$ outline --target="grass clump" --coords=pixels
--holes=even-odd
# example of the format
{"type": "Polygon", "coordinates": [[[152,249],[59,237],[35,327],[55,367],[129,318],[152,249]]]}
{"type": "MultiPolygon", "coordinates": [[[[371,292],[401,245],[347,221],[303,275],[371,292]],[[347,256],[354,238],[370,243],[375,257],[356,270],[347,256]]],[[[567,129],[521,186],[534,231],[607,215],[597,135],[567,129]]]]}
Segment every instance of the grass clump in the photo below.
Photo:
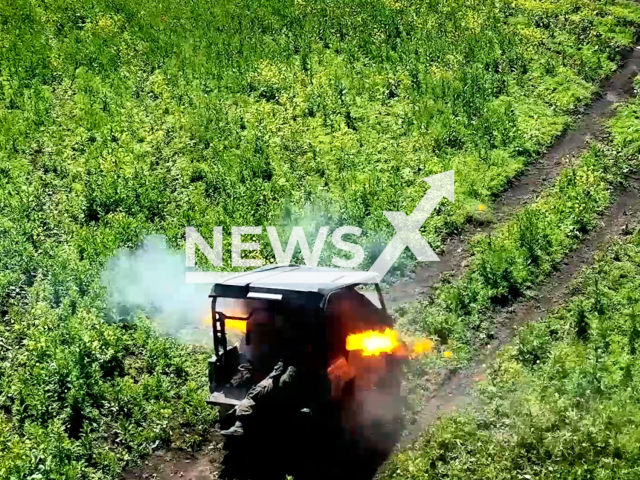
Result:
{"type": "Polygon", "coordinates": [[[640,475],[638,448],[640,409],[640,360],[637,354],[640,344],[640,234],[636,233],[623,241],[616,240],[596,258],[595,265],[581,275],[573,287],[574,299],[543,321],[522,327],[514,344],[503,349],[478,394],[478,405],[466,411],[443,418],[414,445],[395,456],[381,478],[426,479],[466,478],[631,479],[640,475]]]}
{"type": "Polygon", "coordinates": [[[484,345],[493,338],[495,310],[526,294],[543,279],[550,275],[567,253],[574,249],[596,224],[598,216],[610,205],[612,190],[623,185],[626,175],[639,167],[637,161],[640,146],[637,128],[640,123],[640,111],[635,100],[621,107],[608,127],[610,136],[608,143],[592,144],[590,150],[581,156],[574,166],[564,170],[554,186],[543,194],[537,201],[523,209],[513,219],[489,235],[481,235],[473,239],[471,248],[473,255],[469,269],[460,280],[453,282],[445,280],[438,287],[434,296],[410,309],[404,316],[403,321],[407,326],[435,336],[456,353],[455,360],[446,362],[451,366],[463,364],[473,357],[477,347],[484,345]]]}

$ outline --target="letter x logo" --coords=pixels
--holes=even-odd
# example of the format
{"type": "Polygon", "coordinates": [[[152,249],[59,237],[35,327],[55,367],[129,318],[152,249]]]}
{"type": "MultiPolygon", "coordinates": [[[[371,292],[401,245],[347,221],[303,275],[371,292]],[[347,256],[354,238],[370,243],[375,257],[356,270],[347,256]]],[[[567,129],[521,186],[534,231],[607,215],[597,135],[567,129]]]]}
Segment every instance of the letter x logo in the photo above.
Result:
{"type": "Polygon", "coordinates": [[[421,200],[411,214],[407,216],[404,212],[383,212],[386,217],[395,228],[396,234],[369,270],[378,274],[381,280],[405,249],[407,245],[419,261],[439,261],[438,257],[419,231],[421,227],[443,197],[445,197],[454,202],[454,170],[446,172],[422,179],[432,187],[421,200]]]}

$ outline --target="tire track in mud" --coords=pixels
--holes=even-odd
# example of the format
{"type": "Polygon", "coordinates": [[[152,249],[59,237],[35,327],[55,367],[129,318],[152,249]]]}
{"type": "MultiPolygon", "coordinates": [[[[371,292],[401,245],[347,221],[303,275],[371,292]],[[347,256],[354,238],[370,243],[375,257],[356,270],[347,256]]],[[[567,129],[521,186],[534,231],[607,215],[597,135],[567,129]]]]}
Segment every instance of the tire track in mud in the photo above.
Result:
{"type": "Polygon", "coordinates": [[[512,186],[502,193],[494,205],[493,210],[495,221],[488,226],[468,225],[462,234],[450,236],[447,240],[439,262],[430,262],[419,266],[411,280],[400,281],[391,287],[387,303],[392,306],[426,296],[443,273],[452,272],[458,277],[463,274],[470,255],[466,248],[466,240],[479,233],[492,231],[497,225],[503,223],[524,205],[531,202],[545,189],[552,185],[563,169],[570,165],[574,157],[585,151],[591,141],[601,139],[605,133],[605,121],[613,115],[615,105],[622,103],[633,94],[635,77],[640,71],[640,46],[636,46],[626,54],[619,70],[610,78],[605,87],[574,127],[559,138],[548,153],[526,168],[523,174],[512,182],[512,186]]]}
{"type": "Polygon", "coordinates": [[[215,431],[206,443],[206,447],[201,451],[194,453],[182,450],[158,450],[150,455],[139,468],[130,470],[124,474],[123,480],[208,480],[217,479],[220,475],[223,456],[223,438],[215,431]]]}
{"type": "Polygon", "coordinates": [[[399,447],[405,446],[436,421],[441,414],[454,410],[472,402],[471,390],[477,381],[482,381],[489,366],[495,359],[500,348],[512,341],[519,327],[539,320],[567,302],[571,296],[570,287],[577,273],[592,264],[595,253],[614,239],[631,234],[640,227],[640,178],[632,178],[629,187],[620,191],[616,201],[600,219],[598,227],[589,234],[579,248],[568,255],[554,274],[542,284],[535,297],[523,298],[498,313],[497,318],[496,339],[491,343],[470,368],[451,374],[428,398],[415,418],[415,422],[407,432],[399,447]]]}

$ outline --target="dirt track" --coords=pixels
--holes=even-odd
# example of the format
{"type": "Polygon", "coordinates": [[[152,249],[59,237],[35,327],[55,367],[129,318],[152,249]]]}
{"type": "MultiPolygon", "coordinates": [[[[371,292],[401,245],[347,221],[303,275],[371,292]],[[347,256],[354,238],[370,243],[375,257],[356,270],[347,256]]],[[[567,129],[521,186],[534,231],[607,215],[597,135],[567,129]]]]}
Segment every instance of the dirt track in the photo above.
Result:
{"type": "Polygon", "coordinates": [[[464,272],[465,261],[470,257],[465,246],[466,240],[477,233],[491,231],[494,225],[505,221],[524,204],[530,203],[546,188],[552,184],[562,170],[571,162],[574,157],[583,152],[589,143],[604,136],[604,122],[612,116],[614,106],[628,99],[633,94],[633,79],[640,70],[640,47],[635,47],[625,58],[619,71],[613,75],[602,92],[586,111],[574,128],[558,139],[552,149],[538,161],[529,166],[525,171],[498,199],[494,207],[495,224],[486,226],[469,225],[462,234],[453,236],[448,239],[443,253],[439,255],[440,261],[429,263],[419,266],[412,280],[402,280],[394,285],[388,295],[388,301],[390,305],[413,301],[417,298],[427,295],[431,286],[435,284],[444,272],[453,272],[457,276],[464,272]]]}
{"type": "MultiPolygon", "coordinates": [[[[577,271],[589,264],[597,247],[614,236],[623,235],[640,225],[640,180],[634,180],[633,185],[619,196],[618,200],[601,220],[601,226],[592,233],[578,250],[567,257],[562,266],[541,288],[536,299],[525,299],[502,311],[498,319],[497,338],[471,369],[451,375],[423,405],[417,417],[417,421],[402,444],[406,443],[435,421],[440,413],[452,410],[467,403],[470,399],[469,391],[475,381],[482,379],[488,363],[492,361],[498,349],[511,340],[517,327],[525,323],[538,320],[567,299],[567,288],[577,271]]],[[[559,139],[551,150],[537,162],[531,165],[495,203],[495,217],[500,222],[505,221],[522,205],[530,202],[557,177],[560,171],[593,140],[603,136],[604,121],[611,116],[614,105],[627,99],[633,91],[633,78],[640,70],[640,47],[636,47],[626,58],[621,69],[613,76],[600,96],[593,102],[575,128],[559,139]]],[[[123,478],[129,480],[151,479],[160,480],[208,480],[218,478],[221,470],[222,450],[222,438],[215,433],[203,450],[194,454],[178,451],[159,451],[150,456],[141,467],[127,472],[123,478]]],[[[465,249],[465,239],[481,231],[490,231],[492,227],[480,227],[470,225],[462,235],[449,238],[439,262],[419,267],[412,281],[401,281],[392,288],[388,298],[391,305],[414,300],[426,294],[443,272],[454,272],[458,275],[465,271],[465,260],[470,256],[465,249]]]]}
{"type": "MultiPolygon", "coordinates": [[[[578,250],[568,255],[557,272],[539,288],[536,298],[524,298],[500,312],[496,321],[496,339],[472,367],[462,372],[448,373],[437,379],[435,389],[427,393],[427,398],[421,398],[419,410],[403,444],[408,442],[437,419],[440,413],[452,410],[470,401],[470,389],[476,381],[483,380],[487,365],[492,361],[500,347],[510,342],[519,326],[539,319],[568,300],[567,288],[578,271],[590,264],[596,250],[614,236],[618,236],[640,226],[640,180],[631,178],[629,188],[618,193],[618,198],[607,214],[601,218],[599,227],[588,236],[578,250]]],[[[640,71],[640,47],[635,47],[626,58],[621,69],[613,76],[600,96],[587,110],[575,129],[564,135],[542,159],[529,167],[525,173],[497,201],[495,207],[496,224],[504,223],[522,206],[532,202],[559,174],[576,156],[585,150],[591,140],[603,138],[604,132],[604,122],[612,116],[615,105],[629,98],[633,91],[633,80],[640,71]]],[[[465,249],[465,240],[477,233],[491,231],[494,226],[469,226],[463,235],[451,238],[439,264],[428,265],[418,271],[412,284],[408,285],[396,284],[396,295],[391,298],[391,305],[401,303],[405,294],[413,288],[413,298],[427,295],[431,286],[435,284],[442,273],[450,271],[459,276],[463,274],[469,254],[465,249]]]]}
{"type": "Polygon", "coordinates": [[[493,361],[498,350],[512,340],[519,326],[539,320],[566,302],[570,296],[569,287],[578,272],[592,263],[593,256],[601,247],[615,238],[630,234],[640,227],[640,179],[633,179],[629,188],[620,193],[616,202],[601,219],[598,228],[589,235],[579,249],[570,254],[563,262],[559,270],[541,286],[535,298],[524,298],[500,312],[497,319],[496,340],[489,345],[483,355],[467,370],[450,375],[444,383],[430,395],[429,399],[424,403],[408,436],[403,439],[403,444],[408,443],[427,427],[435,422],[440,414],[463,406],[471,400],[470,391],[476,381],[482,381],[489,364],[493,361]]]}
{"type": "Polygon", "coordinates": [[[129,480],[206,480],[217,479],[220,472],[223,455],[222,445],[224,439],[218,434],[214,434],[203,450],[193,454],[183,451],[157,451],[146,460],[141,467],[131,470],[125,474],[124,479],[129,480]]]}

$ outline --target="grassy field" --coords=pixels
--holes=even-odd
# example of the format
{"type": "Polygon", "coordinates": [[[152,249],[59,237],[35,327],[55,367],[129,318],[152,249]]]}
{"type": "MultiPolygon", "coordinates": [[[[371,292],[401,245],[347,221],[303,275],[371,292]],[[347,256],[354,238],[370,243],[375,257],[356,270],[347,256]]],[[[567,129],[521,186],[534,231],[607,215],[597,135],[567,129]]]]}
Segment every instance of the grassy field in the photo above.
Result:
{"type": "MultiPolygon", "coordinates": [[[[571,300],[560,309],[537,323],[525,325],[511,344],[503,348],[490,368],[487,380],[476,389],[476,403],[464,411],[443,416],[415,443],[394,456],[385,469],[382,479],[518,478],[523,479],[630,479],[639,477],[637,451],[639,406],[637,400],[638,283],[640,278],[640,231],[614,242],[598,255],[592,267],[581,273],[570,289],[571,300]]],[[[412,374],[431,374],[437,366],[463,367],[495,333],[496,308],[538,287],[540,282],[595,224],[598,213],[603,211],[629,174],[637,173],[640,150],[640,103],[636,98],[619,108],[609,124],[607,141],[595,144],[573,167],[566,169],[554,187],[489,237],[478,237],[473,261],[466,275],[457,282],[443,284],[431,302],[416,305],[406,315],[405,321],[419,330],[439,332],[447,350],[455,352],[448,359],[433,355],[412,374]]]]}
{"type": "Polygon", "coordinates": [[[481,234],[470,240],[471,257],[467,271],[458,281],[445,280],[437,286],[436,293],[425,301],[412,303],[405,309],[399,309],[405,328],[436,336],[453,354],[447,362],[450,366],[462,365],[475,357],[478,347],[484,346],[495,337],[495,310],[512,302],[535,288],[554,271],[565,256],[579,245],[586,235],[596,226],[598,218],[615,198],[614,190],[623,187],[628,175],[639,169],[640,139],[640,104],[634,99],[618,108],[607,128],[608,136],[606,141],[592,143],[590,149],[569,167],[562,171],[554,186],[543,192],[539,198],[519,211],[512,220],[500,226],[489,235],[481,234]]]}
{"type": "MultiPolygon", "coordinates": [[[[163,233],[174,247],[182,247],[185,226],[195,226],[207,238],[213,226],[254,225],[356,225],[364,229],[363,242],[375,244],[391,232],[382,210],[412,210],[425,191],[421,177],[456,169],[456,204],[443,207],[423,231],[433,245],[460,227],[559,136],[619,62],[623,50],[633,45],[640,22],[640,9],[625,1],[352,1],[135,1],[17,0],[0,6],[0,478],[117,478],[125,467],[159,446],[197,447],[214,423],[216,412],[205,405],[207,350],[158,335],[151,320],[138,312],[128,322],[112,323],[100,277],[106,262],[119,248],[138,246],[146,234],[163,233]]],[[[455,303],[457,317],[445,326],[460,359],[476,340],[456,334],[467,321],[481,337],[488,332],[476,310],[507,294],[504,285],[522,288],[546,271],[578,237],[555,227],[588,225],[609,201],[608,190],[621,172],[608,152],[595,150],[572,172],[564,176],[546,204],[552,235],[545,245],[516,243],[508,232],[501,236],[511,249],[498,255],[530,255],[534,265],[511,280],[497,280],[476,297],[455,303]],[[571,194],[577,203],[593,190],[585,207],[572,217],[575,205],[558,206],[557,195],[571,194]]],[[[509,272],[486,245],[478,243],[478,275],[509,272]]],[[[534,208],[518,221],[537,224],[534,208]]],[[[270,251],[257,254],[272,260],[270,251]]]]}
{"type": "Polygon", "coordinates": [[[478,393],[478,407],[444,418],[416,443],[393,458],[382,478],[387,479],[563,479],[637,479],[640,475],[638,447],[640,411],[639,359],[637,354],[640,335],[640,233],[621,241],[616,241],[600,254],[594,266],[582,274],[573,287],[575,295],[567,305],[541,322],[530,324],[520,332],[514,344],[504,349],[490,371],[488,379],[478,393]]]}

